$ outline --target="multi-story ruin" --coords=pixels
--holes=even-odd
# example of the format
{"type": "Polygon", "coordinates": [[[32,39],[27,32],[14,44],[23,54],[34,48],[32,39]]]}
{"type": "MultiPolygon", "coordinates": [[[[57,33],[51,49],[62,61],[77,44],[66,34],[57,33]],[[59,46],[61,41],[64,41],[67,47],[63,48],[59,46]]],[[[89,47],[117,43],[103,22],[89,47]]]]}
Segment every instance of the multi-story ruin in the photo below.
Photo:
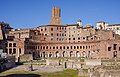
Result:
{"type": "MultiPolygon", "coordinates": [[[[60,18],[61,14],[60,8],[56,7],[53,7],[52,12],[52,16],[49,25],[45,25],[39,26],[35,28],[25,29],[9,29],[9,32],[5,34],[6,40],[6,44],[5,53],[6,51],[8,55],[15,55],[17,59],[20,55],[27,54],[31,54],[34,56],[32,57],[41,58],[60,57],[71,57],[90,58],[120,58],[120,37],[117,33],[116,35],[112,30],[106,30],[105,27],[106,26],[104,23],[96,28],[94,26],[88,25],[84,26],[82,25],[82,21],[80,20],[75,24],[69,24],[63,25],[60,18]]],[[[98,25],[102,23],[98,22],[98,25]]]]}

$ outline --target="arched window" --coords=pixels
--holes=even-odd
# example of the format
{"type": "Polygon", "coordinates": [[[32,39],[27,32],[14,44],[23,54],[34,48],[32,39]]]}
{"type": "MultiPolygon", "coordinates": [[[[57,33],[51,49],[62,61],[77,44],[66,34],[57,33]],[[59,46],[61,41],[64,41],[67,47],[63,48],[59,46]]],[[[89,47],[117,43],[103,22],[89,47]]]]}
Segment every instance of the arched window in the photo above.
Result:
{"type": "Polygon", "coordinates": [[[65,46],[63,46],[63,49],[65,49],[65,46]]]}
{"type": "Polygon", "coordinates": [[[12,54],[12,49],[10,47],[9,52],[9,54],[12,54]]]}
{"type": "Polygon", "coordinates": [[[67,46],[67,49],[69,49],[69,46],[67,46]]]}
{"type": "Polygon", "coordinates": [[[9,43],[9,47],[12,47],[12,43],[9,43]]]}
{"type": "Polygon", "coordinates": [[[16,47],[16,43],[13,43],[13,47],[16,47]]]}
{"type": "Polygon", "coordinates": [[[76,49],[76,46],[74,46],[74,49],[76,49]]]}
{"type": "Polygon", "coordinates": [[[60,49],[62,49],[62,46],[60,46],[60,49]]]}
{"type": "Polygon", "coordinates": [[[54,49],[55,49],[54,45],[53,48],[54,49]]]}
{"type": "Polygon", "coordinates": [[[16,49],[14,47],[13,52],[13,54],[16,54],[16,49]]]}

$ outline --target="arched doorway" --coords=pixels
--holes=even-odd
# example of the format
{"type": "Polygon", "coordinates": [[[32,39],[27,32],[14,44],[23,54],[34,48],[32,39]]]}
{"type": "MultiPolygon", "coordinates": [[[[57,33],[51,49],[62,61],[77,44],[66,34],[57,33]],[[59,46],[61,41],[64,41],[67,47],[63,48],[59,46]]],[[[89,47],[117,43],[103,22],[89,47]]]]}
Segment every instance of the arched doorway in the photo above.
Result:
{"type": "Polygon", "coordinates": [[[84,50],[82,53],[82,57],[85,58],[86,56],[86,52],[84,50]]]}
{"type": "Polygon", "coordinates": [[[64,50],[62,54],[63,56],[64,58],[65,56],[65,52],[64,50]]]}
{"type": "Polygon", "coordinates": [[[76,57],[80,57],[80,54],[78,50],[76,53],[76,57]]]}
{"type": "Polygon", "coordinates": [[[90,51],[88,51],[88,58],[90,58],[90,51]]]}
{"type": "Polygon", "coordinates": [[[49,57],[52,57],[52,53],[50,51],[49,57]]]}
{"type": "Polygon", "coordinates": [[[41,57],[45,58],[45,52],[43,52],[43,56],[41,57]]]}
{"type": "Polygon", "coordinates": [[[59,57],[60,56],[58,50],[56,53],[56,57],[59,57]]]}
{"type": "Polygon", "coordinates": [[[73,51],[70,51],[70,57],[73,57],[73,51]]]}

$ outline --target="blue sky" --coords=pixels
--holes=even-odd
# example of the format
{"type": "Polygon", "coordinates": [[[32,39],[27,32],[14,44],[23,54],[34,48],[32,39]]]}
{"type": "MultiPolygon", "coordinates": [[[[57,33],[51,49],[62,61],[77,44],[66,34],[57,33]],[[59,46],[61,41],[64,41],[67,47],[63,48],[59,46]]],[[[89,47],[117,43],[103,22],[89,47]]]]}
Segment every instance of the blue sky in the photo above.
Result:
{"type": "Polygon", "coordinates": [[[51,11],[51,10],[53,6],[57,6],[61,8],[61,15],[62,23],[65,24],[74,24],[79,19],[81,19],[83,23],[83,25],[90,24],[91,24],[95,25],[97,21],[105,21],[111,24],[112,23],[120,23],[120,0],[0,0],[0,21],[3,21],[10,24],[13,28],[31,28],[36,27],[41,25],[45,25],[50,23],[51,11]]]}

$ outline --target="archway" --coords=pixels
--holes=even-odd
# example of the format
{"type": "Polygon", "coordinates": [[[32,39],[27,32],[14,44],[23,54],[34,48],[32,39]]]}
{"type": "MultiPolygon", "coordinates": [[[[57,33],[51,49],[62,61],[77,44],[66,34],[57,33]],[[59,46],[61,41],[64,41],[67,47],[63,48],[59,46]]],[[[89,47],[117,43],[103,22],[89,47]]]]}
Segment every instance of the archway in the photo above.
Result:
{"type": "Polygon", "coordinates": [[[65,52],[64,50],[62,54],[63,56],[64,58],[65,56],[65,52]]]}
{"type": "Polygon", "coordinates": [[[89,50],[88,52],[88,58],[90,58],[90,54],[91,54],[89,50]]]}
{"type": "Polygon", "coordinates": [[[86,52],[84,50],[82,53],[82,57],[85,58],[86,56],[86,52]]]}
{"type": "Polygon", "coordinates": [[[70,57],[73,57],[73,51],[70,51],[70,57]]]}
{"type": "Polygon", "coordinates": [[[52,53],[50,51],[49,57],[52,57],[52,53]]]}
{"type": "Polygon", "coordinates": [[[78,50],[76,53],[76,57],[80,57],[80,54],[78,50]]]}
{"type": "Polygon", "coordinates": [[[45,58],[45,52],[43,52],[43,56],[41,57],[45,58]]]}
{"type": "Polygon", "coordinates": [[[56,57],[59,57],[60,56],[58,50],[56,53],[56,57]]]}

